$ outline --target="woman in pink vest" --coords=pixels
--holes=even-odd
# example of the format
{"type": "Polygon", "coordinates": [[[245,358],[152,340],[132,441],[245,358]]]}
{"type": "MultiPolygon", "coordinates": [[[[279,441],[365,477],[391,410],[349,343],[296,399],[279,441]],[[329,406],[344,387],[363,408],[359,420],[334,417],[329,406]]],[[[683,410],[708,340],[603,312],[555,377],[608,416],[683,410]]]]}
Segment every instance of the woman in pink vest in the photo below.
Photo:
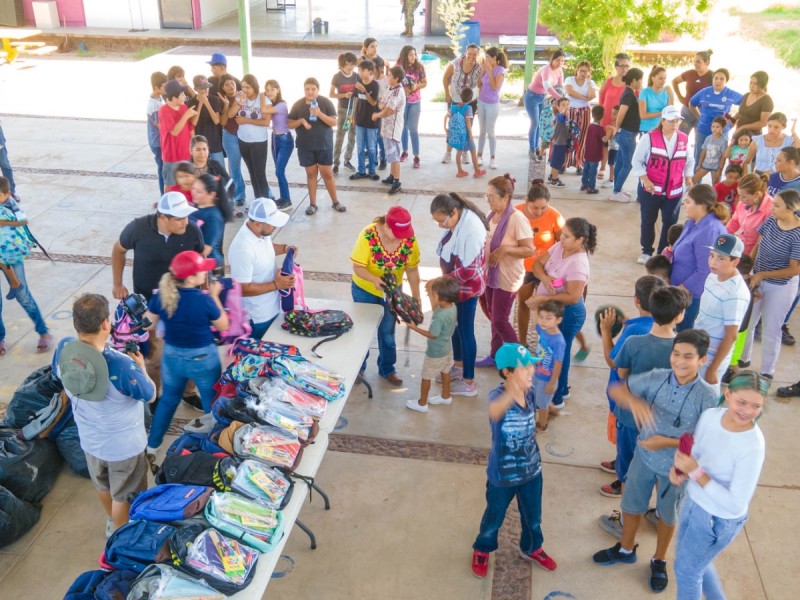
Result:
{"type": "Polygon", "coordinates": [[[657,251],[659,255],[667,245],[667,232],[670,226],[676,223],[679,215],[680,202],[684,192],[690,186],[694,165],[692,153],[687,151],[689,141],[685,133],[678,131],[681,120],[680,111],[672,105],[663,109],[660,122],[657,128],[641,137],[633,154],[631,175],[638,178],[637,199],[640,204],[641,219],[640,240],[643,252],[636,262],[643,265],[654,255],[655,225],[660,212],[662,227],[657,251]]]}
{"type": "Polygon", "coordinates": [[[557,100],[561,95],[555,88],[564,85],[563,66],[565,59],[565,54],[563,50],[559,49],[552,54],[549,64],[544,66],[537,72],[526,91],[523,98],[525,107],[530,119],[529,140],[529,153],[531,157],[541,158],[541,153],[539,147],[539,121],[542,104],[548,94],[557,100]]]}

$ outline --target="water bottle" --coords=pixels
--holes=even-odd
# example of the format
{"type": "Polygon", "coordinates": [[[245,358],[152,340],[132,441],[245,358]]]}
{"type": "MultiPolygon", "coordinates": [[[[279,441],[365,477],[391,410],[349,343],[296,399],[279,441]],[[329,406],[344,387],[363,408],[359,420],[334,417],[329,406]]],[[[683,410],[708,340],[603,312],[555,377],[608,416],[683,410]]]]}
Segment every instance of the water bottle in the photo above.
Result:
{"type": "MultiPolygon", "coordinates": [[[[318,102],[315,98],[310,105],[310,109],[313,109],[318,107],[318,102]]],[[[318,117],[314,114],[310,114],[309,121],[313,122],[317,121],[318,117]]]]}

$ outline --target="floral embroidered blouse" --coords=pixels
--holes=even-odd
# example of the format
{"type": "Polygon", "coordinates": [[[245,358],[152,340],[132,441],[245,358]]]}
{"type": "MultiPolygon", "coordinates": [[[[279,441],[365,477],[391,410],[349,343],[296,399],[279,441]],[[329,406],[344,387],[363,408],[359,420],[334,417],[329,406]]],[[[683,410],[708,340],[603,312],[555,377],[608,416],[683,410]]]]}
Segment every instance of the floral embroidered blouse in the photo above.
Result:
{"type": "MultiPolygon", "coordinates": [[[[351,261],[356,265],[366,267],[369,273],[379,278],[388,273],[393,273],[399,283],[402,282],[403,275],[406,269],[417,267],[420,261],[420,252],[416,237],[403,239],[397,249],[393,252],[387,252],[383,246],[376,223],[372,223],[360,232],[350,257],[351,261]]],[[[383,297],[383,292],[372,283],[354,273],[353,282],[362,289],[378,297],[383,297]]]]}

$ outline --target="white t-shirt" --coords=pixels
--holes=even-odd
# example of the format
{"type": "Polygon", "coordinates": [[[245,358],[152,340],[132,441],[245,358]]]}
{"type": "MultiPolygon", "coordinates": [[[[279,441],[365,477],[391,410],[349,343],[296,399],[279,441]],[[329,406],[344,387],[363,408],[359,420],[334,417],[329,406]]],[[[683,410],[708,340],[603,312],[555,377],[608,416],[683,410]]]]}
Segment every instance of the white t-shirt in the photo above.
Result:
{"type": "MultiPolygon", "coordinates": [[[[709,360],[716,356],[717,350],[724,336],[726,326],[740,326],[750,301],[750,292],[742,276],[737,271],[734,276],[724,282],[720,282],[716,274],[710,273],[705,281],[704,290],[701,296],[699,311],[694,327],[706,331],[710,337],[709,360]]],[[[725,357],[721,363],[727,364],[730,357],[725,357]]],[[[728,354],[732,354],[732,347],[728,354]]]]}
{"type": "MultiPolygon", "coordinates": [[[[576,78],[573,76],[567,78],[564,83],[565,88],[569,85],[576,92],[585,96],[588,96],[589,90],[594,88],[594,83],[591,78],[587,77],[587,78],[582,86],[578,84],[576,78]]],[[[566,97],[568,97],[570,108],[582,108],[590,106],[590,101],[574,98],[565,92],[566,97]]]]}
{"type": "Polygon", "coordinates": [[[688,495],[693,501],[710,514],[723,519],[739,519],[747,514],[749,505],[756,488],[765,456],[765,440],[758,425],[748,431],[740,432],[730,432],[721,425],[722,416],[729,409],[722,407],[709,409],[703,412],[694,431],[694,441],[692,455],[712,480],[703,487],[689,479],[687,486],[688,495]]]}
{"type": "MultiPolygon", "coordinates": [[[[240,283],[262,283],[274,281],[277,274],[275,254],[271,237],[258,237],[249,228],[246,221],[230,245],[228,252],[228,258],[231,268],[231,277],[240,283]]],[[[253,322],[258,324],[266,322],[277,316],[280,312],[280,295],[276,290],[255,296],[245,296],[243,300],[244,306],[253,322]]]]}

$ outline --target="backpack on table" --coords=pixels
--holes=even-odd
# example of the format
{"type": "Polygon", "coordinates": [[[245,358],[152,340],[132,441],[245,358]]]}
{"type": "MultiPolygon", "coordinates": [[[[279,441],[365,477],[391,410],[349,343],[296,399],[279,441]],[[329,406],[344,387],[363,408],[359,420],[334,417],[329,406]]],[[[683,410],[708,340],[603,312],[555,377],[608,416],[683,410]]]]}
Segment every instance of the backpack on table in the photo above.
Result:
{"type": "Polygon", "coordinates": [[[157,484],[172,483],[178,483],[211,487],[220,491],[230,491],[230,484],[235,474],[238,463],[237,459],[233,457],[221,458],[205,451],[198,451],[188,454],[175,454],[166,456],[155,479],[157,484]]]}
{"type": "Polygon", "coordinates": [[[113,600],[126,599],[131,590],[131,586],[138,576],[136,572],[128,570],[93,570],[80,574],[67,591],[63,600],[113,600]]]}
{"type": "Polygon", "coordinates": [[[130,518],[165,523],[169,523],[189,518],[203,511],[213,491],[211,487],[187,484],[161,484],[140,493],[131,504],[130,511],[130,518]]]}
{"type": "Polygon", "coordinates": [[[326,337],[312,347],[311,352],[316,356],[320,356],[315,350],[322,344],[336,339],[353,328],[353,322],[351,317],[341,310],[322,310],[318,311],[292,310],[285,314],[282,328],[294,334],[306,337],[326,337]]]}
{"type": "Polygon", "coordinates": [[[204,580],[192,577],[177,570],[172,566],[164,564],[154,564],[148,566],[136,579],[132,585],[127,600],[171,600],[187,598],[202,600],[225,600],[226,596],[210,587],[204,580]]]}
{"type": "Polygon", "coordinates": [[[107,541],[104,553],[101,558],[101,566],[107,566],[114,569],[126,569],[140,573],[150,564],[167,561],[170,556],[168,543],[170,537],[176,529],[170,525],[140,520],[134,520],[124,525],[115,531],[107,541]]]}
{"type": "Polygon", "coordinates": [[[270,552],[283,536],[283,517],[280,511],[235,493],[215,493],[212,496],[205,508],[204,515],[210,525],[234,539],[238,540],[262,552],[270,552]]]}

